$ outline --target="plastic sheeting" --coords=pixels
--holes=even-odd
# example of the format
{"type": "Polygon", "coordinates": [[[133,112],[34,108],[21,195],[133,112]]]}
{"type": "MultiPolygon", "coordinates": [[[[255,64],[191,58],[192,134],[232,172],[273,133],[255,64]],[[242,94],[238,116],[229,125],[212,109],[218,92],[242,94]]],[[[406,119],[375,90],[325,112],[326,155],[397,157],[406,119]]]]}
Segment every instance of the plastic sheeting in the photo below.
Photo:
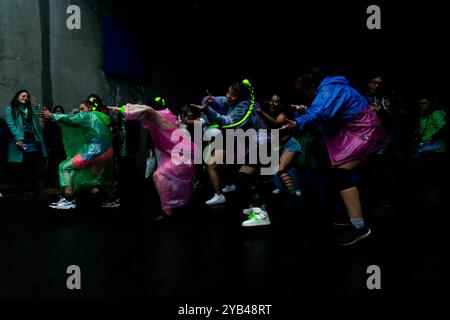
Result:
{"type": "Polygon", "coordinates": [[[64,148],[68,158],[60,164],[60,183],[61,187],[69,184],[67,173],[68,168],[70,172],[70,183],[75,191],[82,189],[90,189],[97,186],[110,185],[113,183],[112,147],[112,135],[110,129],[110,120],[108,116],[100,112],[95,111],[75,114],[54,114],[53,118],[61,128],[64,148]],[[64,169],[65,174],[61,174],[64,169]]]}
{"type": "Polygon", "coordinates": [[[157,151],[157,161],[158,165],[154,174],[156,186],[160,196],[162,207],[165,213],[170,215],[173,208],[181,207],[188,204],[193,190],[193,181],[195,170],[193,162],[187,163],[175,163],[172,159],[172,151],[175,146],[184,150],[190,150],[192,157],[196,146],[188,139],[183,139],[180,141],[171,141],[172,135],[175,130],[180,128],[179,123],[173,113],[168,109],[158,111],[149,107],[127,104],[125,110],[127,120],[137,120],[143,123],[144,128],[148,129],[156,147],[157,151]]]}

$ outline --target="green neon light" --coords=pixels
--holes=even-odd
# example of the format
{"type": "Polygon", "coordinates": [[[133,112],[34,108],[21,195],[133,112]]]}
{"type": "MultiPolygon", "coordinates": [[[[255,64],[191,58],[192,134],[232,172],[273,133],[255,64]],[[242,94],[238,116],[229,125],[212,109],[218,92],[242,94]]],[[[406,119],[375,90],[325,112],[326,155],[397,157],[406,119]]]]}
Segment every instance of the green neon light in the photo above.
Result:
{"type": "Polygon", "coordinates": [[[124,106],[119,107],[117,110],[123,114],[125,114],[125,109],[126,105],[122,105],[124,106]]]}
{"type": "Polygon", "coordinates": [[[257,214],[253,213],[248,216],[248,220],[257,220],[259,218],[257,214]]]}
{"type": "Polygon", "coordinates": [[[156,97],[155,99],[154,97],[154,101],[158,103],[159,103],[161,102],[163,107],[165,107],[165,103],[164,99],[160,97],[156,97]]]}

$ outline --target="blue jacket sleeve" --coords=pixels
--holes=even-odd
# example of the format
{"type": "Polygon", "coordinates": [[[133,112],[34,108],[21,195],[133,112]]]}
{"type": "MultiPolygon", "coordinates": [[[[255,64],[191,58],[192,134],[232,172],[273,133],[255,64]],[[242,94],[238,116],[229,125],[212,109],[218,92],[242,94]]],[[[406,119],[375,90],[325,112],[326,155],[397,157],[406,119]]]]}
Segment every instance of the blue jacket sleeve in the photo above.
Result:
{"type": "Polygon", "coordinates": [[[296,115],[295,120],[297,124],[298,130],[304,130],[305,127],[314,127],[320,125],[324,121],[334,118],[344,104],[348,96],[348,92],[344,88],[339,89],[335,89],[319,91],[317,96],[309,107],[304,115],[296,115]]]}
{"type": "Polygon", "coordinates": [[[210,107],[206,113],[205,113],[208,119],[212,123],[216,123],[223,126],[226,125],[230,125],[234,123],[238,122],[243,119],[248,110],[249,104],[246,102],[241,102],[232,109],[228,114],[224,115],[218,113],[217,111],[210,107]]]}
{"type": "MultiPolygon", "coordinates": [[[[213,96],[212,99],[213,97],[212,105],[211,103],[210,108],[214,109],[216,111],[221,114],[225,114],[227,110],[226,105],[226,97],[224,96],[213,96]]],[[[206,103],[206,98],[205,96],[202,100],[202,105],[205,105],[206,103]]]]}

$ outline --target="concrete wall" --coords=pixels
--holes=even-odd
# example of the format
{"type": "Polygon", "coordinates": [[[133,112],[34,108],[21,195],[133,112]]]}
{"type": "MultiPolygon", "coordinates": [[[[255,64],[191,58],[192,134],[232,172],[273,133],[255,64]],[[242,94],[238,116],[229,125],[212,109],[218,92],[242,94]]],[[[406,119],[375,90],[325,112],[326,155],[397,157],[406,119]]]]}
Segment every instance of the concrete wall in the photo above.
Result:
{"type": "Polygon", "coordinates": [[[142,101],[159,91],[158,77],[148,83],[143,83],[109,77],[102,71],[102,46],[101,17],[106,14],[110,16],[119,15],[109,1],[79,0],[40,1],[34,0],[1,0],[0,6],[0,115],[3,115],[3,107],[8,104],[15,92],[22,88],[27,88],[42,103],[48,105],[62,105],[68,110],[79,105],[77,103],[91,93],[97,93],[109,104],[116,103],[121,100],[142,101]],[[68,5],[78,5],[81,10],[81,30],[68,30],[65,22],[69,16],[66,12],[68,5]]]}
{"type": "MultiPolygon", "coordinates": [[[[160,84],[158,73],[164,69],[155,68],[152,81],[146,82],[132,81],[106,75],[102,69],[102,45],[101,18],[105,15],[115,18],[124,18],[123,13],[114,5],[115,1],[95,0],[0,0],[0,116],[4,117],[4,106],[8,105],[16,91],[25,87],[43,104],[47,106],[62,105],[68,112],[90,93],[97,93],[102,97],[105,103],[111,105],[121,101],[142,102],[152,96],[159,95],[160,84]],[[66,21],[69,16],[66,12],[68,5],[78,5],[81,10],[81,30],[69,30],[66,26],[66,21]]],[[[144,152],[138,156],[139,171],[142,171],[144,152]]],[[[4,168],[0,168],[0,181],[4,175],[4,168]]]]}
{"type": "Polygon", "coordinates": [[[50,58],[52,89],[52,96],[54,104],[59,104],[69,108],[78,107],[78,103],[84,98],[91,93],[96,93],[103,97],[107,97],[109,93],[108,83],[105,75],[102,70],[102,43],[101,26],[98,20],[98,15],[97,8],[90,3],[92,1],[83,1],[73,2],[70,0],[50,1],[50,58]],[[81,10],[81,30],[69,30],[66,26],[66,21],[69,16],[66,12],[67,7],[72,4],[78,4],[81,10]]]}
{"type": "Polygon", "coordinates": [[[41,46],[41,40],[39,6],[38,1],[22,0],[2,0],[0,3],[0,116],[2,116],[4,111],[4,106],[9,105],[12,98],[15,92],[23,88],[27,88],[31,93],[37,97],[41,96],[41,70],[42,65],[41,46]]]}

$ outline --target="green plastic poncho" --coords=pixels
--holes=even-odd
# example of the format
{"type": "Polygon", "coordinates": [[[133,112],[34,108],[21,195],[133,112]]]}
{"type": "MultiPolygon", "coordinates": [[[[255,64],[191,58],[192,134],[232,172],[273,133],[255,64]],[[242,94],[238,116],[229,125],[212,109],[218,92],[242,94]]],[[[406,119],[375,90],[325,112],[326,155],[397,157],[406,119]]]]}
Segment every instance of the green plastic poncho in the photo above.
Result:
{"type": "Polygon", "coordinates": [[[53,118],[61,128],[64,148],[68,158],[60,164],[59,174],[61,187],[71,185],[74,191],[82,189],[91,189],[96,186],[109,185],[113,184],[112,143],[112,135],[110,129],[110,119],[107,115],[97,111],[74,114],[53,114],[53,118]]]}

